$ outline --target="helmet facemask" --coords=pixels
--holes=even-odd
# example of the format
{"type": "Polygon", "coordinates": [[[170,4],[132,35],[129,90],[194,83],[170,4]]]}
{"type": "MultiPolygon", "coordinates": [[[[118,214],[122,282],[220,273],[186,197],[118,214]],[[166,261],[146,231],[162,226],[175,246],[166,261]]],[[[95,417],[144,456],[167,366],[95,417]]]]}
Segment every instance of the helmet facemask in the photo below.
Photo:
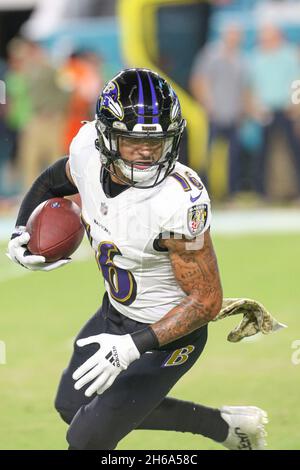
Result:
{"type": "Polygon", "coordinates": [[[162,182],[173,169],[178,157],[178,151],[182,133],[185,126],[185,122],[183,119],[181,126],[167,132],[159,131],[154,132],[122,131],[119,129],[109,129],[99,121],[96,122],[96,127],[98,134],[98,143],[101,162],[106,169],[123,183],[142,189],[153,187],[162,182]],[[144,142],[149,142],[149,148],[154,147],[161,142],[161,147],[160,155],[151,155],[151,150],[148,158],[141,157],[134,160],[128,160],[121,155],[120,146],[122,139],[128,140],[132,139],[133,144],[139,145],[139,141],[144,142]],[[150,144],[153,139],[153,145],[150,144]]]}

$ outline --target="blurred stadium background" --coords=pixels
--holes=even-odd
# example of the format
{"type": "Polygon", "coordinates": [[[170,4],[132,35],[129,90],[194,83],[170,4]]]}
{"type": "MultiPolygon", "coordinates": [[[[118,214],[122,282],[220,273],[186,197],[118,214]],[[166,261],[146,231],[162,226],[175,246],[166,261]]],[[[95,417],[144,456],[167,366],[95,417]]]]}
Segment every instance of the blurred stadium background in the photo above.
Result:
{"type": "MultiPolygon", "coordinates": [[[[188,124],[180,159],[194,168],[206,182],[212,198],[214,218],[212,228],[226,297],[251,297],[263,303],[278,320],[288,325],[287,329],[266,337],[259,336],[239,344],[227,343],[226,336],[237,320],[229,319],[210,325],[210,342],[197,365],[172,389],[173,396],[215,406],[226,404],[254,404],[267,410],[270,416],[269,449],[300,449],[299,411],[300,357],[299,281],[300,275],[299,217],[300,201],[300,106],[293,97],[293,83],[300,78],[300,5],[298,1],[230,0],[208,1],[196,0],[51,0],[0,0],[0,190],[0,449],[65,449],[65,427],[56,414],[53,404],[57,383],[71,352],[72,340],[80,327],[98,307],[103,291],[103,283],[87,243],[83,243],[70,266],[53,273],[30,273],[9,262],[5,255],[6,247],[22,195],[38,173],[55,159],[67,153],[68,146],[82,119],[93,119],[95,101],[102,86],[119,69],[129,66],[144,66],[157,70],[172,82],[179,95],[188,124]]],[[[176,433],[135,431],[120,443],[118,449],[221,449],[218,445],[198,436],[176,433]]]]}

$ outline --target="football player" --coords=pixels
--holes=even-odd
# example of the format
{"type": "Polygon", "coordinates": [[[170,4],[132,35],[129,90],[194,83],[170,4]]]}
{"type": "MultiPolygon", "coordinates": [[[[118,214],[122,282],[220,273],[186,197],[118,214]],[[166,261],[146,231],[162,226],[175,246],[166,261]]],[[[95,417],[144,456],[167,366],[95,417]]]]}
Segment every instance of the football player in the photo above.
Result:
{"type": "Polygon", "coordinates": [[[179,146],[186,123],[182,116],[179,100],[170,85],[156,73],[145,69],[128,69],[121,72],[106,85],[97,103],[95,121],[84,124],[71,144],[69,157],[60,159],[37,179],[23,200],[16,223],[16,229],[9,244],[11,259],[30,269],[52,270],[71,261],[69,259],[47,264],[43,257],[30,254],[26,246],[30,237],[25,227],[30,214],[38,204],[49,198],[79,193],[82,201],[82,218],[99,267],[104,278],[106,290],[101,307],[82,329],[75,340],[73,356],[61,379],[55,405],[62,418],[69,424],[67,438],[70,449],[114,449],[122,438],[135,429],[169,430],[203,435],[221,443],[229,449],[262,449],[265,443],[264,434],[265,413],[261,409],[251,406],[211,408],[166,396],[174,385],[197,361],[206,344],[208,323],[218,314],[222,304],[222,291],[217,262],[210,234],[211,210],[209,196],[196,172],[178,162],[179,146]]]}

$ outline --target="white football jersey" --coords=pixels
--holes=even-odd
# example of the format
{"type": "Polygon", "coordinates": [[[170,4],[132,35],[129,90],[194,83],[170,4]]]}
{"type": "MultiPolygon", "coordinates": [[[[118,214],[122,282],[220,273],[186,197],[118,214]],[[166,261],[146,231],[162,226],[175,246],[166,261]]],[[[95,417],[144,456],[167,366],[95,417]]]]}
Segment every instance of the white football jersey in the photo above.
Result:
{"type": "Polygon", "coordinates": [[[148,189],[128,188],[115,197],[107,197],[100,182],[101,165],[98,150],[94,147],[97,136],[94,122],[89,122],[83,126],[71,143],[70,152],[70,166],[71,174],[78,189],[82,200],[82,215],[91,244],[96,254],[96,260],[105,280],[105,284],[111,304],[122,314],[134,320],[145,323],[154,323],[163,317],[166,313],[179,304],[186,295],[176,281],[172,268],[168,252],[159,249],[157,238],[162,234],[172,233],[192,239],[206,231],[210,224],[211,214],[209,197],[197,174],[187,166],[177,163],[172,173],[159,185],[148,189]]]}

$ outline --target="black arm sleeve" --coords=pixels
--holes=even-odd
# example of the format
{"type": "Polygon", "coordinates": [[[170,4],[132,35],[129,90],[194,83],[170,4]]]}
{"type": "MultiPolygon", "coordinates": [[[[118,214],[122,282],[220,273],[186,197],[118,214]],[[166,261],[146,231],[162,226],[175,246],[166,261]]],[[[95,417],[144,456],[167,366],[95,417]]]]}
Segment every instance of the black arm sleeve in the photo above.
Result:
{"type": "Polygon", "coordinates": [[[35,181],[30,189],[25,196],[23,200],[17,217],[16,226],[25,226],[33,210],[41,203],[53,197],[61,197],[78,193],[78,189],[71,183],[67,177],[65,169],[68,157],[63,157],[45,170],[35,181]]]}

